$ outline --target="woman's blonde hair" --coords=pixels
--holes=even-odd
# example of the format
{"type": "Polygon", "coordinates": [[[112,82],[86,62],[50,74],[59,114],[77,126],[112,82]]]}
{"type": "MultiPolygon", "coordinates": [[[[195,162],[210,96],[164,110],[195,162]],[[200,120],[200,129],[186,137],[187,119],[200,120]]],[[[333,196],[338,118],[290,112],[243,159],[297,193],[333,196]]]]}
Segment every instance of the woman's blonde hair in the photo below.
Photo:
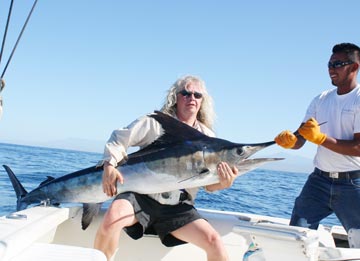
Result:
{"type": "Polygon", "coordinates": [[[200,109],[197,115],[197,120],[204,124],[207,128],[213,129],[213,126],[215,118],[215,114],[213,106],[213,101],[211,97],[207,92],[205,82],[198,77],[190,75],[188,75],[178,79],[171,87],[168,91],[163,107],[162,106],[161,111],[172,116],[176,116],[177,104],[177,94],[188,86],[189,83],[195,83],[199,84],[202,90],[203,96],[200,109]]]}

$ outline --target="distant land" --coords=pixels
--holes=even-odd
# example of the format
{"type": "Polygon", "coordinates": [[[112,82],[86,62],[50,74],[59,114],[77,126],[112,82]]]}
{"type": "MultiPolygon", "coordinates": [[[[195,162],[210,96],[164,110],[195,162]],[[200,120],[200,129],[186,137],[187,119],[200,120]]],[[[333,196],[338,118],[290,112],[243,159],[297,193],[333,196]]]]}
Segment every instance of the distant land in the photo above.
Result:
{"type": "Polygon", "coordinates": [[[261,168],[270,170],[274,170],[290,172],[309,173],[311,173],[314,168],[313,165],[313,161],[312,159],[296,155],[292,155],[287,153],[278,153],[269,156],[267,157],[280,158],[284,158],[284,160],[277,161],[268,163],[260,167],[261,168]]]}
{"type": "Polygon", "coordinates": [[[32,146],[52,148],[72,150],[79,151],[88,152],[103,153],[104,146],[107,141],[97,140],[93,140],[77,138],[69,138],[65,139],[46,141],[31,141],[31,142],[23,140],[2,140],[1,142],[20,145],[32,146]]]}

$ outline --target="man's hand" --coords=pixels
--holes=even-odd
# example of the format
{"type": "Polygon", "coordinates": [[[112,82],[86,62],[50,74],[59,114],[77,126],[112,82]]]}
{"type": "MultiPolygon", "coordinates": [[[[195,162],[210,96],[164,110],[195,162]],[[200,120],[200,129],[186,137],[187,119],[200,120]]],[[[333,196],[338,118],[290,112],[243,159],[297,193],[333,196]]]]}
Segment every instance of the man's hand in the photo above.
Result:
{"type": "Polygon", "coordinates": [[[293,148],[297,141],[297,137],[290,131],[288,130],[284,130],[286,131],[283,131],[274,138],[275,142],[280,146],[286,149],[288,149],[293,148]]]}
{"type": "Polygon", "coordinates": [[[320,132],[320,127],[318,123],[314,118],[311,118],[301,126],[298,131],[301,136],[307,140],[314,143],[318,145],[320,145],[326,140],[327,136],[326,134],[320,132]]]}
{"type": "Polygon", "coordinates": [[[117,193],[117,183],[118,181],[121,185],[124,182],[122,174],[113,166],[107,162],[105,162],[104,165],[104,169],[102,179],[103,192],[108,196],[112,197],[116,195],[117,193]]]}

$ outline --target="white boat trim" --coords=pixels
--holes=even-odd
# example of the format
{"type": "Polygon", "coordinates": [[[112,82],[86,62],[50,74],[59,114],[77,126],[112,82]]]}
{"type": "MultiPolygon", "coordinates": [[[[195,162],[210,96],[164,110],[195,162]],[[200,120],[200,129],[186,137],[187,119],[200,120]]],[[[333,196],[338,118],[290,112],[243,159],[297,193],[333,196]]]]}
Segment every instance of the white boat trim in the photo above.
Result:
{"type": "MultiPolygon", "coordinates": [[[[324,261],[347,260],[360,260],[360,249],[354,249],[335,247],[332,231],[346,239],[346,233],[341,226],[327,229],[321,226],[319,230],[288,226],[288,219],[278,218],[244,213],[199,209],[200,213],[214,226],[221,235],[231,260],[247,260],[251,261],[270,260],[285,261],[320,260],[324,261]]],[[[91,260],[98,261],[107,259],[100,251],[93,249],[93,242],[95,234],[103,216],[105,209],[100,214],[91,224],[87,230],[83,231],[80,224],[81,220],[82,208],[77,206],[68,208],[46,207],[37,206],[11,214],[7,216],[0,217],[0,260],[4,261],[35,260],[39,261],[46,260],[58,261],[77,260],[91,260]]],[[[120,238],[119,248],[113,260],[151,260],[174,261],[187,259],[192,260],[207,260],[204,251],[190,244],[170,248],[163,246],[157,236],[148,235],[139,240],[133,240],[123,233],[120,238]]]]}

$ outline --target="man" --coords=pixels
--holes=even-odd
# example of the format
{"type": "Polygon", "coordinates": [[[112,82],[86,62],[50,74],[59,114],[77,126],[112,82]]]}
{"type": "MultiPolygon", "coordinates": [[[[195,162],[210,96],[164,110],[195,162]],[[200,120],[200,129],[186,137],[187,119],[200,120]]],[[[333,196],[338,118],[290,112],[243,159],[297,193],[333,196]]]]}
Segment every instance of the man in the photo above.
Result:
{"type": "MultiPolygon", "coordinates": [[[[229,259],[220,236],[208,222],[202,218],[194,207],[194,201],[198,188],[193,189],[171,191],[164,193],[145,195],[129,192],[119,194],[106,212],[104,219],[98,230],[95,240],[95,248],[104,252],[108,259],[112,257],[118,245],[120,233],[123,228],[129,236],[135,239],[142,237],[144,233],[154,233],[159,235],[161,242],[167,246],[174,246],[188,242],[198,246],[206,251],[208,260],[220,261],[229,259]]],[[[165,102],[162,111],[174,117],[180,121],[193,127],[206,135],[213,136],[212,125],[214,116],[211,97],[207,93],[204,82],[199,78],[192,76],[186,76],[176,81],[169,91],[165,102]]],[[[116,196],[116,182],[122,183],[127,182],[115,167],[126,155],[127,147],[136,146],[144,147],[150,144],[161,135],[161,126],[157,121],[150,117],[145,116],[135,121],[126,128],[114,131],[105,147],[104,156],[103,190],[109,196],[116,196]]],[[[218,171],[220,182],[204,187],[208,191],[213,191],[230,187],[235,179],[238,171],[235,167],[232,168],[225,162],[219,164],[218,171]]]]}
{"type": "Polygon", "coordinates": [[[319,145],[314,160],[315,169],[309,177],[295,203],[290,223],[292,225],[307,227],[317,229],[320,221],[332,213],[335,213],[348,233],[350,247],[360,247],[360,113],[360,86],[357,79],[360,63],[360,48],[353,43],[342,43],[334,46],[328,65],[329,73],[332,83],[336,88],[325,91],[313,99],[297,132],[283,131],[275,138],[276,143],[285,148],[299,149],[303,146],[306,140],[319,145]]]}

